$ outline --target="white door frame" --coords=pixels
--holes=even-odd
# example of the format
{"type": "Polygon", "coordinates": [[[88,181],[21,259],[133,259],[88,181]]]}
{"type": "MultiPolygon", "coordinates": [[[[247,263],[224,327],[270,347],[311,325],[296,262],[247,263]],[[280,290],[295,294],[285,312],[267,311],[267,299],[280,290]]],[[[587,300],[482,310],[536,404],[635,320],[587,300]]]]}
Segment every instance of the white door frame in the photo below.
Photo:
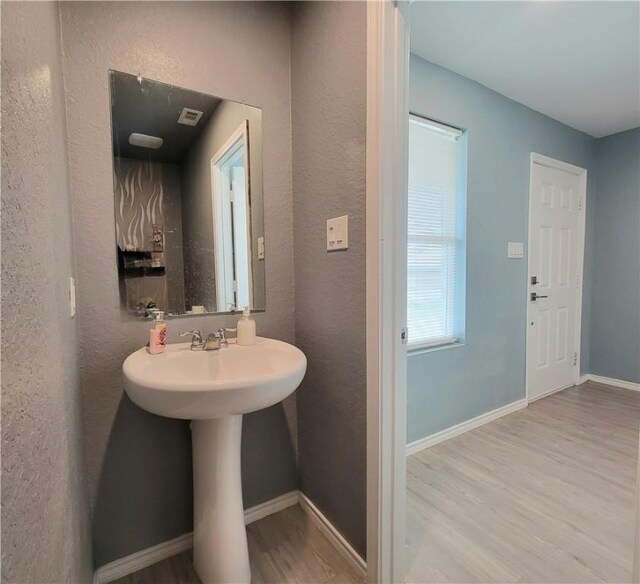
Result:
{"type": "Polygon", "coordinates": [[[385,0],[367,2],[367,129],[366,152],[366,277],[367,357],[367,555],[368,583],[401,583],[405,577],[406,415],[406,345],[401,337],[406,327],[406,245],[407,184],[409,35],[408,28],[409,3],[385,0]]]}
{"type": "MultiPolygon", "coordinates": [[[[213,225],[215,246],[214,250],[216,298],[217,312],[228,312],[228,306],[221,307],[219,303],[221,298],[226,298],[225,287],[229,284],[225,278],[221,278],[219,274],[226,274],[227,271],[224,266],[225,257],[224,250],[225,244],[224,240],[225,234],[220,227],[218,218],[222,213],[222,201],[219,193],[220,171],[219,167],[222,160],[226,158],[230,150],[235,146],[238,141],[242,140],[242,147],[245,164],[245,196],[247,200],[246,209],[246,218],[248,231],[247,238],[248,268],[249,298],[253,309],[253,280],[252,273],[253,267],[251,235],[251,208],[249,144],[248,122],[246,118],[211,158],[210,163],[213,225]]],[[[235,310],[240,310],[244,307],[235,306],[235,310]]]]}
{"type": "Polygon", "coordinates": [[[532,215],[531,210],[533,202],[533,173],[535,164],[568,172],[579,177],[579,193],[581,212],[578,218],[578,285],[576,291],[576,316],[575,331],[577,362],[574,368],[574,384],[579,384],[581,364],[581,342],[583,286],[584,278],[584,260],[586,224],[587,194],[586,190],[587,182],[587,170],[583,168],[533,152],[530,155],[530,175],[528,221],[526,290],[527,290],[527,316],[525,346],[526,366],[525,379],[526,397],[529,402],[549,395],[545,394],[530,397],[529,378],[529,370],[530,366],[528,346],[529,338],[529,322],[533,315],[533,306],[529,299],[530,288],[531,260],[532,215]]]}

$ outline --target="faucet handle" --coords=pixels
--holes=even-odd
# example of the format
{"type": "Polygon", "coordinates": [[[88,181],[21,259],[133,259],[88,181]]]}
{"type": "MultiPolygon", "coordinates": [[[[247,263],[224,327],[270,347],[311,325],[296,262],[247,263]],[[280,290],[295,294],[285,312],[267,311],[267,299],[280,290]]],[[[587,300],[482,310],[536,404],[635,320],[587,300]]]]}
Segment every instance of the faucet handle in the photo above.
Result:
{"type": "Polygon", "coordinates": [[[220,347],[224,347],[228,346],[228,342],[226,338],[226,329],[222,327],[215,331],[217,332],[211,334],[209,338],[214,338],[219,340],[219,345],[220,347]]]}
{"type": "MultiPolygon", "coordinates": [[[[237,328],[221,327],[215,334],[220,340],[222,346],[228,346],[228,333],[237,333],[237,328]]],[[[234,338],[236,337],[231,337],[234,338]]]]}
{"type": "Polygon", "coordinates": [[[201,332],[198,330],[193,330],[189,331],[184,331],[179,333],[179,337],[191,336],[191,350],[201,349],[204,345],[201,332]]]}

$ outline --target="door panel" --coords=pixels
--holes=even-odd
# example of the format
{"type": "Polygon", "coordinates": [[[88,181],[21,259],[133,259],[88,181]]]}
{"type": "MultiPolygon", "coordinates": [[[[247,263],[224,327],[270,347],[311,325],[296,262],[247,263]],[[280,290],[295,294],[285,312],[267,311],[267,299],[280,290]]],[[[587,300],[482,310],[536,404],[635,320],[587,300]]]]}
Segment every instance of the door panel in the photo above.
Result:
{"type": "Polygon", "coordinates": [[[581,209],[579,176],[571,172],[534,163],[532,169],[530,206],[529,265],[529,302],[527,330],[527,378],[528,398],[532,399],[574,383],[577,376],[576,370],[578,345],[577,326],[579,293],[580,257],[579,248],[582,243],[580,236],[581,209]],[[531,299],[532,292],[540,297],[536,300],[531,299]],[[537,278],[537,284],[531,284],[533,276],[537,278]]]}

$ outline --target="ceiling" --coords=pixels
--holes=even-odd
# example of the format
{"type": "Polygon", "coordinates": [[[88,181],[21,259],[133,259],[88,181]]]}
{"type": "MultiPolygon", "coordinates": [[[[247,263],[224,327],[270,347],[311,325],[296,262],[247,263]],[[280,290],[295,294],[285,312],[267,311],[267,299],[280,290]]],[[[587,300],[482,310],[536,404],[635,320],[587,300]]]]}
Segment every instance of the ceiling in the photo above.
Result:
{"type": "Polygon", "coordinates": [[[640,2],[579,1],[575,2],[531,1],[496,2],[418,2],[411,4],[411,51],[424,59],[453,71],[552,118],[595,137],[601,137],[640,126],[640,2]]]}
{"type": "Polygon", "coordinates": [[[166,163],[179,163],[190,146],[199,135],[221,100],[215,97],[197,92],[119,72],[112,72],[111,79],[113,146],[114,156],[143,159],[166,163]],[[164,141],[161,147],[155,150],[129,144],[129,135],[134,132],[159,137],[164,141]],[[196,126],[178,124],[177,121],[184,106],[204,112],[196,126]]]}

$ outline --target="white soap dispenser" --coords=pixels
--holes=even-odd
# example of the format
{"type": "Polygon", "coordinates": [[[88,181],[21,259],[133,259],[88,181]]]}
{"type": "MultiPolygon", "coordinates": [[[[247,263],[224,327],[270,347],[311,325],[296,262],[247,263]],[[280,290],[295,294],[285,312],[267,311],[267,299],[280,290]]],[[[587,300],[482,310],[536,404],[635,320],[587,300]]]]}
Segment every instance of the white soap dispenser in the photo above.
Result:
{"type": "Polygon", "coordinates": [[[245,306],[242,317],[237,324],[237,344],[243,346],[247,346],[255,344],[256,340],[256,324],[254,319],[250,315],[250,310],[248,306],[245,306]]]}

